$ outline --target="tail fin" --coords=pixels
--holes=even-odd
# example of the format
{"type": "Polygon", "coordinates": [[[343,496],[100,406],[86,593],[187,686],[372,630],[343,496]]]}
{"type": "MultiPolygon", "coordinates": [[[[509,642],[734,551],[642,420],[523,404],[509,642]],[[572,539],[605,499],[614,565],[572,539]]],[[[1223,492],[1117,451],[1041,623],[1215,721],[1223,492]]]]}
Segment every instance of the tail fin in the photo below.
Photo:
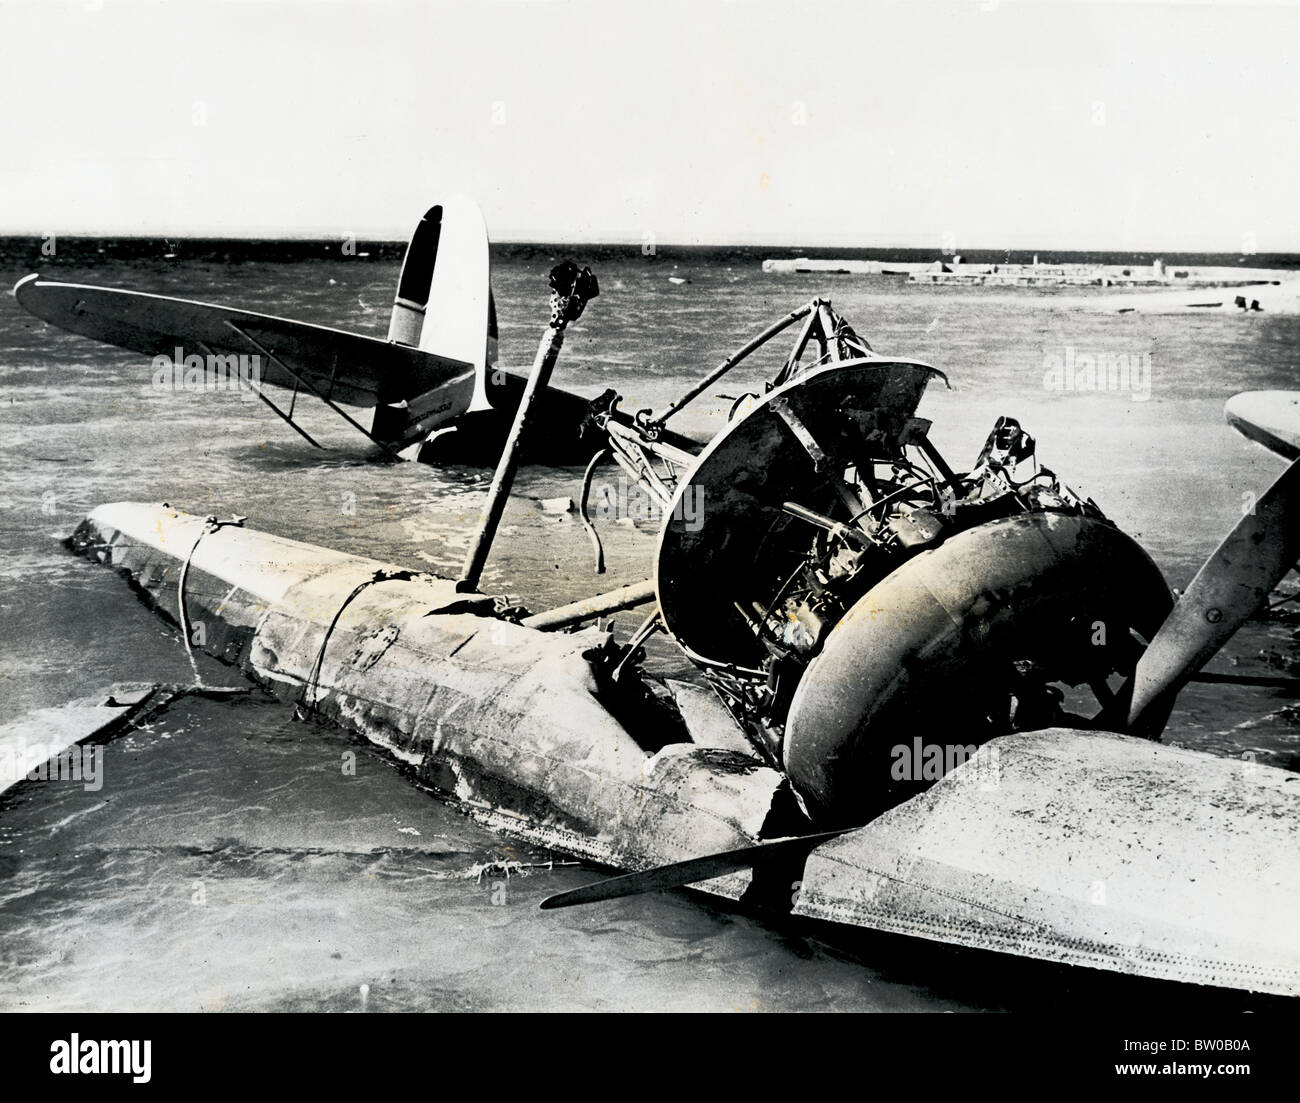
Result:
{"type": "Polygon", "coordinates": [[[405,395],[402,403],[377,409],[373,429],[377,438],[405,448],[466,413],[492,408],[487,397],[487,375],[496,358],[497,337],[495,311],[490,286],[490,264],[487,234],[481,210],[470,198],[456,196],[430,208],[418,224],[408,246],[395,295],[388,340],[472,365],[472,376],[455,378],[420,394],[405,395]]]}
{"type": "Polygon", "coordinates": [[[444,209],[441,205],[435,205],[427,211],[418,224],[410,240],[403,262],[391,317],[388,338],[390,342],[419,347],[431,286],[432,278],[439,250],[444,209]]]}

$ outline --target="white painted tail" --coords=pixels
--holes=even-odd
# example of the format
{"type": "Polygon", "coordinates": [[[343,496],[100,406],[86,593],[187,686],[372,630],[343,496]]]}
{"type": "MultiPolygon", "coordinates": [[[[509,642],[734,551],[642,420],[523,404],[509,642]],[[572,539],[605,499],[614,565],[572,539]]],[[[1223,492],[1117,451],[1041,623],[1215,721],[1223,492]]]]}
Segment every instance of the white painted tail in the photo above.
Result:
{"type": "Polygon", "coordinates": [[[376,413],[374,435],[403,447],[421,440],[464,414],[492,408],[487,396],[487,372],[496,366],[497,338],[495,311],[490,286],[490,264],[487,233],[482,213],[474,201],[464,196],[454,196],[430,208],[417,225],[406,252],[393,305],[388,340],[468,364],[467,372],[376,413]]]}

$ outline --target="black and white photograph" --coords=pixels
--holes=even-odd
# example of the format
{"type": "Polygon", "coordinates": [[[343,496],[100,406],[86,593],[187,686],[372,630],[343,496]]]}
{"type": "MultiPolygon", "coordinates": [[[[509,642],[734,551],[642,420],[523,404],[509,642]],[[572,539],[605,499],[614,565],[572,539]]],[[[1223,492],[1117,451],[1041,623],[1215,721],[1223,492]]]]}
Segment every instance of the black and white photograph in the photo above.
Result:
{"type": "Polygon", "coordinates": [[[1140,1010],[1151,1027],[1088,1044],[1104,1080],[1245,1080],[1261,1056],[1242,1026],[1287,1014],[1300,994],[1300,10],[1296,0],[866,0],[458,0],[0,0],[0,251],[8,293],[0,304],[0,1012],[62,1024],[21,1059],[46,1076],[148,1083],[181,1013],[285,1013],[1005,1013],[1035,1029],[1053,1015],[1105,1023],[1140,1010]],[[1180,1013],[1220,1024],[1196,1035],[1160,1025],[1180,1013]]]}

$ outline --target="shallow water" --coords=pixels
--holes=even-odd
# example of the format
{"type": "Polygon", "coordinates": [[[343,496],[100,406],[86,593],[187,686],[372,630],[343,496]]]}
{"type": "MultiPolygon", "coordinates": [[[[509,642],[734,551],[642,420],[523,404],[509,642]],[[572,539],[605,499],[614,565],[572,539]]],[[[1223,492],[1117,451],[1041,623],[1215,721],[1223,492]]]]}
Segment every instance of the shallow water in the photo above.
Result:
{"type": "MultiPolygon", "coordinates": [[[[87,793],[74,783],[27,784],[0,798],[0,1009],[361,1009],[391,1009],[951,1009],[1034,1005],[1073,982],[1044,967],[1011,985],[977,956],[877,939],[845,948],[799,926],[776,926],[680,893],[564,913],[537,913],[538,899],[591,877],[570,867],[474,877],[474,868],[495,858],[542,863],[446,809],[366,744],[328,726],[293,723],[286,706],[255,696],[228,702],[186,701],[108,748],[104,789],[87,793]]],[[[997,414],[1015,415],[1038,440],[1040,458],[1145,545],[1174,585],[1181,586],[1283,464],[1225,426],[1221,404],[1236,390],[1297,386],[1300,324],[1280,317],[1099,317],[1049,309],[1052,295],[908,287],[889,280],[763,275],[751,261],[646,258],[603,252],[600,296],[569,334],[555,382],[584,394],[617,387],[627,408],[660,407],[777,315],[822,292],[879,351],[924,359],[948,372],[952,390],[933,385],[922,406],[939,447],[958,468],[971,462],[997,414]],[[1150,354],[1150,397],[1045,390],[1044,358],[1064,352],[1150,354]]],[[[109,500],[164,500],[194,513],[246,514],[252,526],[397,563],[450,573],[459,565],[489,472],[376,461],[327,410],[303,409],[304,425],[332,450],[316,453],[258,404],[229,394],[155,393],[146,359],[48,329],[6,299],[0,306],[0,672],[10,713],[64,702],[117,680],[190,680],[175,633],[145,610],[114,575],[65,553],[59,543],[90,507],[109,500]]],[[[397,263],[336,260],[247,264],[111,262],[55,275],[236,305],[382,336],[397,263]]],[[[656,527],[647,523],[604,525],[609,574],[595,578],[586,539],[573,517],[543,514],[534,499],[578,494],[579,469],[525,469],[483,582],[538,609],[648,575],[656,527]]],[[[1184,694],[1166,737],[1200,749],[1300,770],[1300,727],[1286,699],[1266,690],[1193,687],[1184,694]]],[[[494,269],[504,365],[528,365],[545,316],[548,255],[544,250],[503,256],[494,269]]],[[[1291,623],[1251,622],[1212,668],[1272,674],[1297,658],[1291,623]]],[[[760,386],[786,348],[716,387],[728,397],[760,386]]],[[[681,417],[678,428],[707,435],[731,400],[715,398],[681,417]]],[[[239,676],[203,659],[205,676],[236,684],[239,676]]],[[[686,672],[680,660],[658,649],[658,668],[686,672]]]]}

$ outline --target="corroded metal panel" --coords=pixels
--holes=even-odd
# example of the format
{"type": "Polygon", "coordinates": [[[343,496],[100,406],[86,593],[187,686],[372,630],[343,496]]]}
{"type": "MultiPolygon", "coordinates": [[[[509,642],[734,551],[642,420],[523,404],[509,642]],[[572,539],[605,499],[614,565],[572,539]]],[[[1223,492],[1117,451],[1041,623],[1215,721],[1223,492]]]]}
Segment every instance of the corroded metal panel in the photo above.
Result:
{"type": "MultiPolygon", "coordinates": [[[[785,779],[749,753],[668,740],[651,722],[631,714],[596,676],[592,658],[610,642],[608,632],[547,633],[494,618],[490,596],[458,594],[452,581],[234,526],[204,536],[194,552],[186,601],[192,620],[207,619],[211,641],[236,624],[244,632],[239,661],[258,678],[284,687],[318,712],[382,746],[475,817],[518,838],[617,868],[641,869],[755,842],[785,779]]],[[[73,546],[122,570],[155,606],[173,618],[180,565],[193,547],[203,521],[160,506],[121,503],[96,509],[73,540],[73,546]]],[[[737,898],[750,883],[747,871],[701,887],[737,898]]]]}
{"type": "Polygon", "coordinates": [[[1300,995],[1300,788],[1293,773],[1112,734],[1052,729],[997,738],[927,792],[856,831],[818,847],[808,859],[795,914],[1037,958],[1164,979],[1300,995]]]}

